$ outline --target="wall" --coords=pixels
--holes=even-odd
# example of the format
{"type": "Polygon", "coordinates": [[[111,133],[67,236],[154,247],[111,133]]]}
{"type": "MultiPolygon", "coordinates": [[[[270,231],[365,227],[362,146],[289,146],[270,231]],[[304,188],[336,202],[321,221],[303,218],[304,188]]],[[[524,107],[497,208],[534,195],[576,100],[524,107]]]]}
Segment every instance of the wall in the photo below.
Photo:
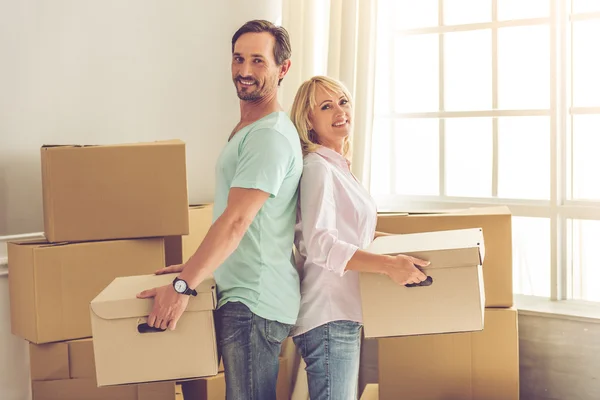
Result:
{"type": "Polygon", "coordinates": [[[600,323],[528,315],[519,317],[520,349],[521,399],[528,400],[596,400],[600,398],[600,323]]]}
{"type": "Polygon", "coordinates": [[[190,202],[211,201],[213,194],[213,167],[220,148],[224,144],[238,117],[238,103],[230,76],[230,39],[235,30],[249,18],[266,18],[274,21],[281,18],[281,0],[234,0],[206,1],[184,0],[173,2],[156,0],[50,1],[0,1],[0,52],[3,60],[0,64],[0,216],[0,235],[42,231],[41,187],[39,149],[42,144],[95,144],[179,138],[187,142],[190,202]]]}
{"type": "MultiPolygon", "coordinates": [[[[106,0],[100,1],[54,0],[6,1],[0,1],[0,131],[0,236],[43,231],[39,147],[44,144],[97,144],[178,138],[187,142],[188,182],[191,203],[211,201],[213,197],[213,171],[216,158],[239,117],[238,103],[230,76],[231,36],[239,26],[249,19],[262,18],[277,21],[281,19],[281,0],[226,0],[212,1],[180,0],[173,2],[158,0],[106,0]]],[[[7,279],[0,276],[0,400],[24,400],[29,398],[29,385],[26,344],[10,334],[7,279]]]]}

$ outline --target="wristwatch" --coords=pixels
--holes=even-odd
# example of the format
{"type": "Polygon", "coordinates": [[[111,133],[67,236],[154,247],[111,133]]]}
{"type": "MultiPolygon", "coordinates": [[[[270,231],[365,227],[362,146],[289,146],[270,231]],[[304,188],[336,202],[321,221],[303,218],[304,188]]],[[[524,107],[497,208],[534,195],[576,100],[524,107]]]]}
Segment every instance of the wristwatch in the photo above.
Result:
{"type": "Polygon", "coordinates": [[[173,286],[175,291],[180,294],[187,295],[197,296],[197,291],[189,288],[187,283],[186,281],[179,278],[175,278],[173,281],[173,286]]]}

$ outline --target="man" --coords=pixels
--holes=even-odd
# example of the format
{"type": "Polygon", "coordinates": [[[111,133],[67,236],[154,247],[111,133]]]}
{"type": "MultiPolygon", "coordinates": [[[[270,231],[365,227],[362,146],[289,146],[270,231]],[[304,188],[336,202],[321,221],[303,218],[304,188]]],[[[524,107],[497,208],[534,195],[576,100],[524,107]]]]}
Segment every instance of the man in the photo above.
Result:
{"type": "Polygon", "coordinates": [[[302,153],[297,131],[278,103],[277,89],[290,67],[290,45],[287,31],[266,21],[250,21],[240,28],[232,37],[232,76],[240,102],[241,116],[218,160],[216,169],[215,220],[206,237],[195,253],[185,264],[165,268],[162,273],[181,272],[173,284],[145,291],[137,295],[142,298],[155,297],[154,306],[147,323],[155,327],[174,329],[188,302],[189,296],[185,294],[214,272],[219,298],[218,309],[215,313],[219,345],[224,361],[228,399],[274,400],[281,343],[288,335],[297,317],[300,301],[299,278],[292,260],[292,252],[297,201],[297,188],[302,172],[302,153]]]}

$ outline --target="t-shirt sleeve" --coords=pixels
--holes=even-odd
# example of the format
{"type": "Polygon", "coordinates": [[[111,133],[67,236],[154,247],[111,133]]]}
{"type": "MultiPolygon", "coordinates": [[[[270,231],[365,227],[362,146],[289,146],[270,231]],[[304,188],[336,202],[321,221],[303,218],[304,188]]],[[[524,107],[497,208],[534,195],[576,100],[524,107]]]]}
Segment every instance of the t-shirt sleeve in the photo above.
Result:
{"type": "Polygon", "coordinates": [[[276,196],[284,180],[294,163],[294,156],[291,144],[282,134],[275,130],[266,128],[250,132],[240,145],[238,163],[231,187],[257,189],[270,194],[270,198],[276,196]]]}

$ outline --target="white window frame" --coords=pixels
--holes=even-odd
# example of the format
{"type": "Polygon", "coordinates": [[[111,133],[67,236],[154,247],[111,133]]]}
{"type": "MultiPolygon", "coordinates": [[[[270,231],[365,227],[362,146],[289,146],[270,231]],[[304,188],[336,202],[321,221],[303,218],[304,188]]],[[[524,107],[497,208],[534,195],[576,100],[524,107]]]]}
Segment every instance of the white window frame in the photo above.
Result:
{"type": "MultiPolygon", "coordinates": [[[[600,220],[600,201],[569,200],[568,192],[570,167],[567,151],[571,128],[571,115],[600,114],[600,107],[586,108],[572,108],[568,81],[572,69],[571,44],[572,21],[600,19],[600,12],[581,14],[571,16],[570,0],[551,0],[550,17],[502,21],[497,21],[498,0],[492,0],[492,22],[447,26],[443,25],[443,0],[439,0],[438,27],[393,31],[394,35],[411,34],[441,33],[492,28],[492,110],[469,112],[444,111],[444,36],[439,34],[439,112],[415,113],[395,113],[393,92],[391,114],[376,114],[375,118],[391,118],[393,133],[395,121],[401,118],[439,118],[439,196],[374,195],[380,211],[434,210],[497,205],[507,205],[514,216],[529,217],[544,217],[550,219],[551,238],[551,300],[571,300],[573,293],[573,268],[568,256],[569,241],[567,227],[567,219],[600,220]],[[550,132],[551,180],[549,200],[526,200],[498,198],[498,120],[493,118],[493,141],[492,198],[451,197],[446,195],[445,178],[445,123],[443,118],[466,117],[501,117],[505,116],[550,116],[550,132]],[[550,109],[498,110],[498,63],[497,59],[498,29],[504,27],[541,25],[548,24],[550,31],[550,109]]],[[[390,192],[395,192],[395,167],[391,156],[390,192]]],[[[394,136],[392,132],[390,149],[395,149],[394,136]]],[[[394,71],[394,57],[391,57],[391,71],[394,71]]],[[[390,86],[395,87],[392,72],[390,86]]]]}

